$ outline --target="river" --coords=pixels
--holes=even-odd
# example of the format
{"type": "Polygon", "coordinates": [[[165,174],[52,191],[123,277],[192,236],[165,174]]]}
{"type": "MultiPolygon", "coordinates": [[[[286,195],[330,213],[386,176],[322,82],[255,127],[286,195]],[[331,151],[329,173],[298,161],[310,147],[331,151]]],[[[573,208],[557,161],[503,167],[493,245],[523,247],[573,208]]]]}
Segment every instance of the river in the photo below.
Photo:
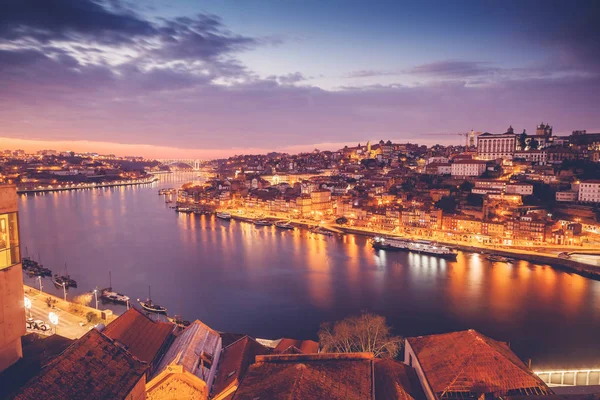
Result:
{"type": "MultiPolygon", "coordinates": [[[[151,285],[153,301],[169,308],[169,314],[182,314],[186,320],[199,319],[218,330],[269,338],[287,337],[315,339],[320,323],[339,319],[365,310],[384,315],[397,334],[411,336],[474,328],[495,339],[509,341],[512,349],[524,360],[532,358],[534,368],[594,367],[600,365],[600,283],[577,275],[522,261],[513,264],[491,263],[478,254],[460,253],[456,262],[410,253],[388,253],[371,249],[365,237],[357,236],[327,237],[300,230],[286,231],[234,221],[226,222],[213,217],[176,214],[156,192],[163,187],[179,187],[181,183],[191,180],[189,173],[161,176],[161,181],[150,185],[23,195],[19,198],[22,250],[54,271],[63,274],[66,264],[70,275],[78,281],[79,288],[70,290],[69,297],[96,287],[106,287],[111,270],[113,288],[133,298],[146,298],[151,285]]],[[[44,290],[62,296],[49,279],[44,279],[44,290]]],[[[36,286],[36,281],[26,278],[27,283],[36,286]]],[[[120,307],[109,306],[121,313],[120,307]]]]}

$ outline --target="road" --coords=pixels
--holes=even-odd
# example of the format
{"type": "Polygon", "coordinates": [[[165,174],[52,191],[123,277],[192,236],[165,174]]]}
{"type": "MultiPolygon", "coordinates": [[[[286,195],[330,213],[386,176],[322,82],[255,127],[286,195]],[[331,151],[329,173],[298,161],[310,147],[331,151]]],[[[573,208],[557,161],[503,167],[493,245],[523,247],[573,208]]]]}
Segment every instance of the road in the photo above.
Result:
{"type": "MultiPolygon", "coordinates": [[[[52,308],[48,307],[46,300],[50,295],[44,293],[40,294],[38,290],[28,290],[27,285],[25,288],[25,296],[31,299],[32,306],[30,310],[26,310],[26,315],[43,321],[52,326],[49,321],[49,312],[53,312],[58,315],[58,325],[51,330],[53,331],[46,334],[56,333],[62,336],[72,339],[76,339],[87,333],[92,325],[88,323],[85,318],[71,313],[58,307],[52,308]]],[[[31,332],[44,333],[36,330],[31,332]]]]}

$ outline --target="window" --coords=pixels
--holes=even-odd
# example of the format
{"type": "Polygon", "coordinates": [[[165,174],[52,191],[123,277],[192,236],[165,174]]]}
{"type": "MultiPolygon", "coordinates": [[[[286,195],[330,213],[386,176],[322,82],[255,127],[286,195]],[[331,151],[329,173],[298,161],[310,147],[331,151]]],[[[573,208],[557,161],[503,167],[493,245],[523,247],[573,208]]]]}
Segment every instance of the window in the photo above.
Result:
{"type": "Polygon", "coordinates": [[[18,213],[14,212],[12,213],[0,214],[0,270],[14,265],[20,263],[19,240],[19,236],[17,214],[18,213]]]}

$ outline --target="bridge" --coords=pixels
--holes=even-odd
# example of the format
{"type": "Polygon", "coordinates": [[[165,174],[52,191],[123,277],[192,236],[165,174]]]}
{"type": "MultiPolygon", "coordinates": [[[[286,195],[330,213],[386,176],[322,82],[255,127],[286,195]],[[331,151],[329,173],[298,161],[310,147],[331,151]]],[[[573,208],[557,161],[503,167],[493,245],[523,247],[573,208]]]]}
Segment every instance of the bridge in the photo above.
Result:
{"type": "Polygon", "coordinates": [[[201,169],[202,164],[206,162],[205,161],[197,159],[157,159],[157,162],[158,161],[165,165],[169,166],[177,164],[184,164],[191,167],[192,169],[196,171],[201,169]]]}
{"type": "Polygon", "coordinates": [[[535,372],[544,382],[550,386],[581,386],[600,385],[600,369],[573,369],[571,370],[558,370],[536,371],[535,372]]]}

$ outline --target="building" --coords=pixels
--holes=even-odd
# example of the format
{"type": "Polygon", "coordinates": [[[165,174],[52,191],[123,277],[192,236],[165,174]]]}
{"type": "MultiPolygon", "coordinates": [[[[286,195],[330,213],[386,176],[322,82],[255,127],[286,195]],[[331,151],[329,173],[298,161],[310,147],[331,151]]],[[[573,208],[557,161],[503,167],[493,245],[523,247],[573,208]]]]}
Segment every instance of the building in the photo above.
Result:
{"type": "Polygon", "coordinates": [[[390,359],[376,359],[374,364],[375,368],[375,399],[421,400],[425,400],[425,396],[421,387],[416,371],[411,367],[401,362],[390,359]]]}
{"type": "Polygon", "coordinates": [[[19,242],[18,209],[16,187],[11,185],[0,185],[0,373],[22,357],[21,337],[26,333],[23,281],[19,242]]]}
{"type": "Polygon", "coordinates": [[[42,371],[19,390],[14,400],[44,399],[49,400],[79,399],[94,400],[114,399],[139,400],[145,399],[146,372],[148,364],[139,360],[127,351],[124,347],[100,332],[96,329],[92,329],[69,347],[61,354],[44,367],[42,371]]]}
{"type": "Polygon", "coordinates": [[[310,194],[312,211],[322,213],[324,214],[332,211],[331,192],[325,189],[319,189],[311,192],[310,194]]]}
{"type": "Polygon", "coordinates": [[[538,243],[544,243],[551,234],[551,225],[544,220],[529,216],[524,216],[516,218],[507,221],[505,225],[505,235],[508,239],[538,243]]]}
{"type": "Polygon", "coordinates": [[[211,400],[221,400],[230,399],[233,394],[238,388],[250,365],[254,363],[256,356],[270,354],[270,349],[264,346],[248,336],[245,336],[223,348],[212,390],[211,400]]]}
{"type": "Polygon", "coordinates": [[[509,194],[517,194],[525,196],[534,194],[533,193],[533,186],[532,184],[524,183],[508,183],[506,186],[506,193],[509,194]]]}
{"type": "Polygon", "coordinates": [[[491,399],[502,398],[506,396],[549,395],[553,393],[540,378],[531,371],[510,349],[506,343],[497,341],[473,330],[406,338],[405,343],[405,363],[414,368],[428,400],[451,399],[491,399]]]}
{"type": "Polygon", "coordinates": [[[285,338],[282,338],[274,349],[273,351],[275,354],[282,353],[286,353],[292,351],[298,354],[310,354],[319,352],[319,343],[311,340],[301,340],[285,338]]]}
{"type": "Polygon", "coordinates": [[[234,396],[232,400],[278,399],[329,400],[374,400],[374,358],[372,353],[321,353],[319,354],[294,354],[257,356],[255,364],[251,365],[246,375],[234,396]]]}
{"type": "Polygon", "coordinates": [[[146,386],[147,398],[151,400],[181,398],[191,398],[203,400],[208,399],[216,372],[222,348],[222,341],[219,333],[197,320],[185,328],[181,334],[176,337],[159,364],[151,379],[146,386]]]}
{"type": "Polygon", "coordinates": [[[600,180],[588,180],[586,181],[582,181],[579,186],[578,201],[583,202],[596,203],[600,203],[600,180]]]}
{"type": "Polygon", "coordinates": [[[159,360],[165,352],[167,347],[171,342],[175,324],[167,322],[154,321],[132,306],[131,308],[124,313],[107,326],[102,333],[123,346],[135,357],[140,360],[149,364],[148,374],[151,375],[156,367],[159,360]]]}
{"type": "Polygon", "coordinates": [[[510,127],[506,133],[500,134],[483,133],[477,137],[477,155],[479,159],[486,160],[493,160],[501,158],[504,159],[512,159],[516,149],[516,136],[512,127],[510,127]]]}
{"type": "Polygon", "coordinates": [[[487,165],[486,161],[476,160],[459,160],[452,163],[451,168],[451,175],[454,177],[467,177],[480,176],[486,171],[487,165]]]}
{"type": "Polygon", "coordinates": [[[572,190],[568,190],[570,191],[557,191],[555,195],[555,198],[557,202],[574,202],[578,200],[579,193],[580,192],[572,190]]]}

